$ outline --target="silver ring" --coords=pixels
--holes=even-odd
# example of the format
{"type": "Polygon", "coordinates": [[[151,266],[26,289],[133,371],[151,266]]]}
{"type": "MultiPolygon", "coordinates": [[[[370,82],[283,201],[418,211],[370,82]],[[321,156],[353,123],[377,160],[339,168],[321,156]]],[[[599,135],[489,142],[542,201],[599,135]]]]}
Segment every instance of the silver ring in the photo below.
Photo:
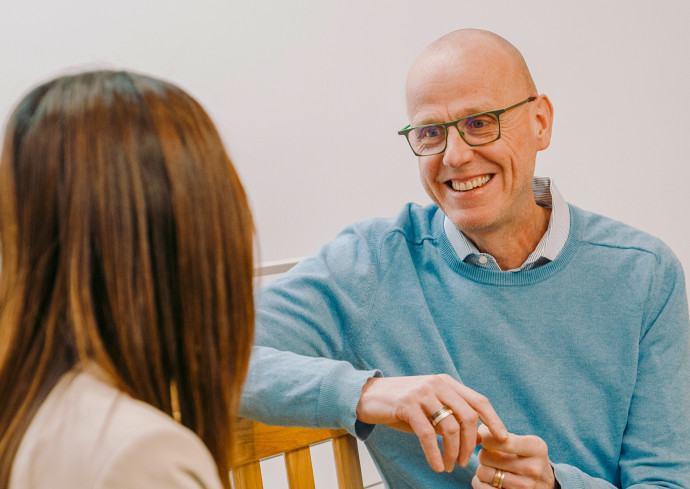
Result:
{"type": "Polygon", "coordinates": [[[431,415],[430,414],[429,418],[431,422],[434,427],[442,420],[449,415],[453,414],[453,410],[444,405],[431,415]]]}

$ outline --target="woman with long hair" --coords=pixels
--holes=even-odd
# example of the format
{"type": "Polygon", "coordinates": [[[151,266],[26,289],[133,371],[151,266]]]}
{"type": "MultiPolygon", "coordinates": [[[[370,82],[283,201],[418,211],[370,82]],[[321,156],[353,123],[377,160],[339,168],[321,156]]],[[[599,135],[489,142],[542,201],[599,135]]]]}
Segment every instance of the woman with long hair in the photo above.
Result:
{"type": "Polygon", "coordinates": [[[232,429],[253,338],[252,258],[254,230],[245,192],[210,118],[194,99],[173,84],[142,75],[125,72],[96,71],[60,77],[35,88],[20,102],[8,121],[0,167],[0,240],[2,256],[0,279],[0,488],[42,488],[229,487],[232,429]]]}

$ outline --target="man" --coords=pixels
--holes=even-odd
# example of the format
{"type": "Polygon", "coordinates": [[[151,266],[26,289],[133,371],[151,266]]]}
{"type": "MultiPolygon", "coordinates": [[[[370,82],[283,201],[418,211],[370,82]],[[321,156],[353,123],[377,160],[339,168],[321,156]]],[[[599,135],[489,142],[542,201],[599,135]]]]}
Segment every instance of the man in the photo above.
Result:
{"type": "Polygon", "coordinates": [[[529,488],[690,487],[690,364],[688,307],[682,268],[669,249],[657,239],[622,224],[568,205],[548,179],[533,178],[536,154],[550,145],[552,102],[538,92],[520,52],[502,38],[486,31],[460,30],[433,42],[414,63],[407,78],[407,102],[410,125],[401,132],[418,158],[421,180],[435,206],[409,205],[394,219],[376,219],[348,227],[333,241],[262,291],[258,303],[257,342],[242,408],[243,414],[268,423],[344,427],[364,440],[388,488],[529,488]]]}

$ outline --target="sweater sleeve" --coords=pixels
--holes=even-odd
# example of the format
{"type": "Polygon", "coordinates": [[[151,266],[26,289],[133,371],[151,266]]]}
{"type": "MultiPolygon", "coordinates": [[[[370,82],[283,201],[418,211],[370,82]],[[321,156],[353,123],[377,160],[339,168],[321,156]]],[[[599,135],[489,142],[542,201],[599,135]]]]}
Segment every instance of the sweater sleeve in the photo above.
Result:
{"type": "Polygon", "coordinates": [[[316,255],[306,259],[282,277],[262,288],[257,299],[256,339],[242,401],[241,415],[269,424],[343,428],[364,439],[373,427],[357,422],[355,412],[362,388],[368,379],[381,374],[358,363],[349,346],[351,335],[358,335],[363,324],[370,320],[373,292],[377,286],[376,259],[364,235],[354,226],[342,232],[334,241],[322,247],[316,255]]]}
{"type": "MultiPolygon", "coordinates": [[[[657,269],[648,296],[645,319],[642,325],[639,344],[637,377],[628,417],[628,421],[623,437],[619,462],[620,486],[627,489],[690,488],[690,321],[688,317],[688,305],[682,266],[668,249],[657,261],[657,269]]],[[[573,467],[566,465],[554,465],[557,478],[564,489],[601,489],[614,487],[602,480],[590,477],[573,467]]]]}

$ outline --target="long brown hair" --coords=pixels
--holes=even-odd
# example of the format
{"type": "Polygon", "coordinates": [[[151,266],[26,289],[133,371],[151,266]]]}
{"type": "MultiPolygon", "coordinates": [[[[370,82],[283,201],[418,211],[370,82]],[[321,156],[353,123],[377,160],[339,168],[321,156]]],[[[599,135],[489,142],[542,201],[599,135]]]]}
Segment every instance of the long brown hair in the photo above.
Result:
{"type": "Polygon", "coordinates": [[[177,389],[181,422],[199,435],[214,456],[222,482],[227,486],[233,420],[248,362],[253,332],[252,270],[254,230],[245,192],[209,116],[197,102],[177,86],[147,76],[125,72],[97,71],[57,78],[32,90],[18,105],[8,123],[0,166],[0,235],[2,250],[0,289],[0,489],[7,486],[14,455],[32,417],[60,376],[82,361],[96,362],[123,391],[170,414],[176,408],[171,390],[177,389]]]}

